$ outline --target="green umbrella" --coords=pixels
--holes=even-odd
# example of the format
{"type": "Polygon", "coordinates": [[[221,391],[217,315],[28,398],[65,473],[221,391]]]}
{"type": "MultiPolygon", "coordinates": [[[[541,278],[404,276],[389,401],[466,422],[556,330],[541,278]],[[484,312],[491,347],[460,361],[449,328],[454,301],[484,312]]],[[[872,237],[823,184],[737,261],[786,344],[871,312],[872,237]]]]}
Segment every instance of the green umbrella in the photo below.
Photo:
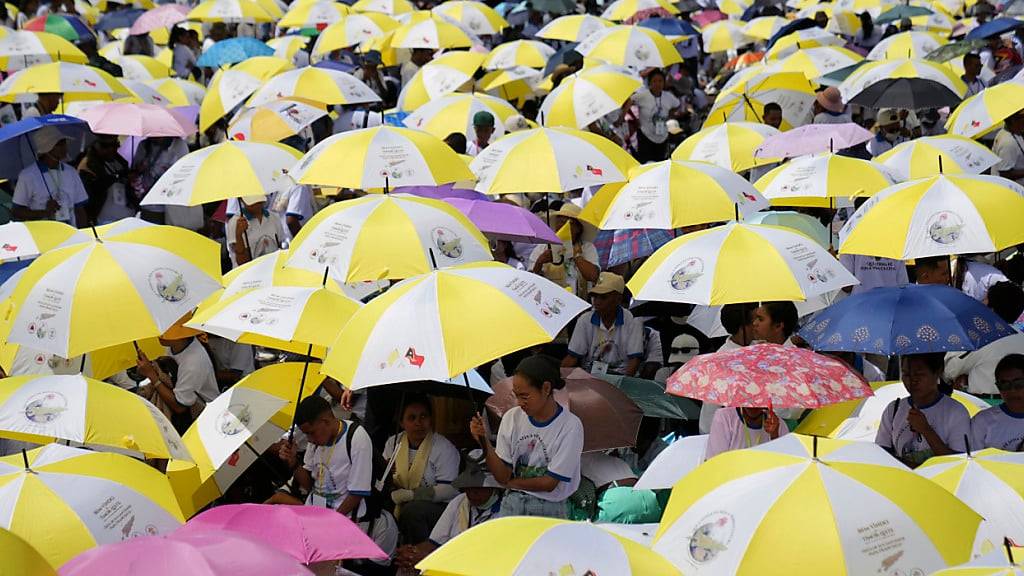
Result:
{"type": "Polygon", "coordinates": [[[576,9],[575,3],[568,0],[533,0],[531,3],[534,10],[560,15],[574,13],[576,9]]]}
{"type": "Polygon", "coordinates": [[[934,14],[932,10],[923,7],[906,5],[899,5],[881,14],[875,20],[875,24],[884,24],[899,21],[905,18],[910,18],[918,16],[934,14]]]}
{"type": "Polygon", "coordinates": [[[945,62],[964,55],[971,52],[975,52],[986,46],[986,40],[978,39],[972,40],[964,40],[944,45],[934,50],[926,55],[924,59],[937,62],[945,62]]]}
{"type": "Polygon", "coordinates": [[[666,394],[664,385],[652,380],[608,374],[599,377],[618,388],[633,400],[646,417],[685,420],[695,420],[699,418],[700,408],[696,403],[688,399],[666,394]]]}

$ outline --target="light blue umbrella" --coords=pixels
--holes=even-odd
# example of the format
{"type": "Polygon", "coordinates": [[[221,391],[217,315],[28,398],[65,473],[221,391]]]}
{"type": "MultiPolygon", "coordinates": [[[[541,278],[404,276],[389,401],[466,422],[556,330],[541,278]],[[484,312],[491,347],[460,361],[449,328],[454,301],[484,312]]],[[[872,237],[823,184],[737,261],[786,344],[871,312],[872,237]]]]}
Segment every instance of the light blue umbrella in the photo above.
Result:
{"type": "Polygon", "coordinates": [[[217,68],[222,66],[241,62],[252,57],[263,56],[272,56],[275,52],[273,48],[262,42],[253,38],[245,37],[238,37],[225,40],[215,43],[198,58],[197,64],[202,67],[217,68]]]}
{"type": "Polygon", "coordinates": [[[826,227],[816,218],[812,216],[793,211],[765,211],[756,213],[744,219],[746,223],[773,225],[789,228],[808,236],[827,249],[830,244],[829,233],[826,227]]]}

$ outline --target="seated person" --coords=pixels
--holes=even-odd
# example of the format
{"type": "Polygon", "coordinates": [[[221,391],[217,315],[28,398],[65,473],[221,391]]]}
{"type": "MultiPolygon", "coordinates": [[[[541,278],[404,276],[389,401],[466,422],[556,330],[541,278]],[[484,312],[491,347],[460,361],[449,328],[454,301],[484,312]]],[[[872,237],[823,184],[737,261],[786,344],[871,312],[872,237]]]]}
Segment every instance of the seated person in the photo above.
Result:
{"type": "Polygon", "coordinates": [[[644,355],[644,338],[643,325],[627,310],[622,307],[624,284],[622,276],[609,272],[602,272],[597,283],[589,292],[594,311],[580,315],[574,328],[568,347],[568,354],[562,361],[562,367],[580,367],[593,374],[614,372],[630,376],[636,375],[644,355]]]}
{"type": "Polygon", "coordinates": [[[1024,451],[1024,354],[1009,354],[1001,359],[995,369],[995,382],[1004,403],[987,409],[976,414],[971,421],[971,450],[981,450],[985,448],[996,448],[1002,450],[1018,452],[1024,451]]]}
{"type": "Polygon", "coordinates": [[[915,259],[914,271],[916,284],[923,285],[927,284],[950,285],[952,280],[950,261],[948,256],[937,256],[935,257],[919,258],[915,259]]]}
{"type": "Polygon", "coordinates": [[[787,425],[776,413],[765,408],[749,407],[735,408],[723,407],[715,411],[710,428],[705,454],[705,460],[727,451],[749,448],[771,441],[789,432],[787,425]]]}
{"type": "Polygon", "coordinates": [[[943,364],[943,353],[901,356],[902,381],[911,397],[893,400],[883,412],[875,442],[913,469],[931,457],[963,452],[966,448],[965,440],[970,433],[970,417],[965,407],[939,390],[943,364]]]}
{"type": "Polygon", "coordinates": [[[398,549],[396,556],[396,564],[401,568],[410,570],[420,561],[436,549],[463,532],[496,516],[501,506],[502,492],[498,484],[490,474],[486,473],[482,465],[471,460],[451,485],[461,492],[449,502],[430,533],[429,538],[416,544],[403,546],[398,549]]]}
{"type": "Polygon", "coordinates": [[[581,461],[581,474],[594,483],[597,498],[595,521],[628,524],[652,523],[660,520],[661,508],[653,492],[649,490],[634,490],[638,477],[623,459],[606,453],[594,452],[583,454],[581,461]]]}
{"type": "Polygon", "coordinates": [[[392,436],[386,442],[383,454],[385,459],[393,460],[390,497],[395,504],[395,515],[399,524],[399,530],[406,542],[421,542],[426,539],[448,502],[458,494],[451,485],[459,471],[460,455],[454,445],[442,435],[434,433],[432,407],[430,399],[422,395],[409,395],[402,408],[399,425],[402,431],[398,436],[392,436]]]}

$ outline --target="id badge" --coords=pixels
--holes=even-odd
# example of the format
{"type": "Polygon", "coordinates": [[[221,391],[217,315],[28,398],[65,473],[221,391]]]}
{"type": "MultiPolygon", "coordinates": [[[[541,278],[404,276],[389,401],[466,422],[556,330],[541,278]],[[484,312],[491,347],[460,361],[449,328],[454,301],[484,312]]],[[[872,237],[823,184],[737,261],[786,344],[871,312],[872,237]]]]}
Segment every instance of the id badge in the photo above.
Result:
{"type": "Polygon", "coordinates": [[[125,186],[120,183],[115,183],[110,186],[110,191],[114,204],[118,206],[127,206],[126,191],[125,186]]]}
{"type": "Polygon", "coordinates": [[[602,376],[607,374],[609,366],[608,362],[599,361],[595,361],[592,363],[591,374],[594,376],[602,376]]]}
{"type": "Polygon", "coordinates": [[[60,204],[58,209],[55,214],[54,219],[61,222],[71,222],[71,211],[69,207],[64,204],[60,204]]]}

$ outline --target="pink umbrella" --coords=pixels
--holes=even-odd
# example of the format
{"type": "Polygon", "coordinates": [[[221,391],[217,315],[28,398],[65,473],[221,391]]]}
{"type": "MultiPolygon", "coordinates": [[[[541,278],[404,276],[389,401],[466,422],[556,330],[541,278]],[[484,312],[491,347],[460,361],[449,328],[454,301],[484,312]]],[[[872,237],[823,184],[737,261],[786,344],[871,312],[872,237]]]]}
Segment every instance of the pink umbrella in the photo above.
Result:
{"type": "Polygon", "coordinates": [[[728,19],[728,16],[720,11],[711,9],[709,10],[703,10],[692,15],[692,21],[702,28],[716,21],[728,19]]]}
{"type": "Polygon", "coordinates": [[[762,158],[790,158],[823,152],[836,152],[868,141],[873,137],[872,133],[855,123],[843,123],[841,124],[808,124],[767,138],[755,151],[755,156],[762,158]]]}
{"type": "Polygon", "coordinates": [[[178,4],[165,4],[149,10],[136,19],[128,32],[133,35],[142,34],[158,29],[165,28],[170,28],[176,24],[185,20],[190,10],[189,6],[178,4]]]}
{"type": "Polygon", "coordinates": [[[173,110],[150,104],[109,102],[94,106],[82,113],[80,117],[87,122],[94,133],[129,136],[141,138],[154,137],[188,137],[197,131],[195,124],[184,115],[173,110]]]}
{"type": "Polygon", "coordinates": [[[542,244],[547,243],[560,244],[561,240],[538,216],[523,208],[509,203],[474,200],[459,198],[445,198],[444,201],[451,204],[464,214],[486,235],[493,238],[517,242],[542,244]]]}
{"type": "Polygon", "coordinates": [[[815,408],[873,395],[872,390],[864,378],[841,361],[809,350],[766,343],[753,345],[738,349],[696,356],[668,378],[666,393],[732,407],[792,408],[815,408]]]}
{"type": "Polygon", "coordinates": [[[229,533],[196,531],[188,534],[173,533],[167,536],[144,536],[117,543],[90,549],[63,565],[58,571],[61,576],[179,576],[186,574],[190,576],[307,576],[313,573],[293,558],[261,542],[229,533]]]}
{"type": "Polygon", "coordinates": [[[175,532],[176,535],[225,531],[234,532],[264,543],[286,553],[304,564],[336,560],[355,559],[383,559],[387,556],[355,523],[335,511],[324,508],[305,506],[280,506],[253,504],[240,504],[215,507],[193,518],[175,532]]]}

